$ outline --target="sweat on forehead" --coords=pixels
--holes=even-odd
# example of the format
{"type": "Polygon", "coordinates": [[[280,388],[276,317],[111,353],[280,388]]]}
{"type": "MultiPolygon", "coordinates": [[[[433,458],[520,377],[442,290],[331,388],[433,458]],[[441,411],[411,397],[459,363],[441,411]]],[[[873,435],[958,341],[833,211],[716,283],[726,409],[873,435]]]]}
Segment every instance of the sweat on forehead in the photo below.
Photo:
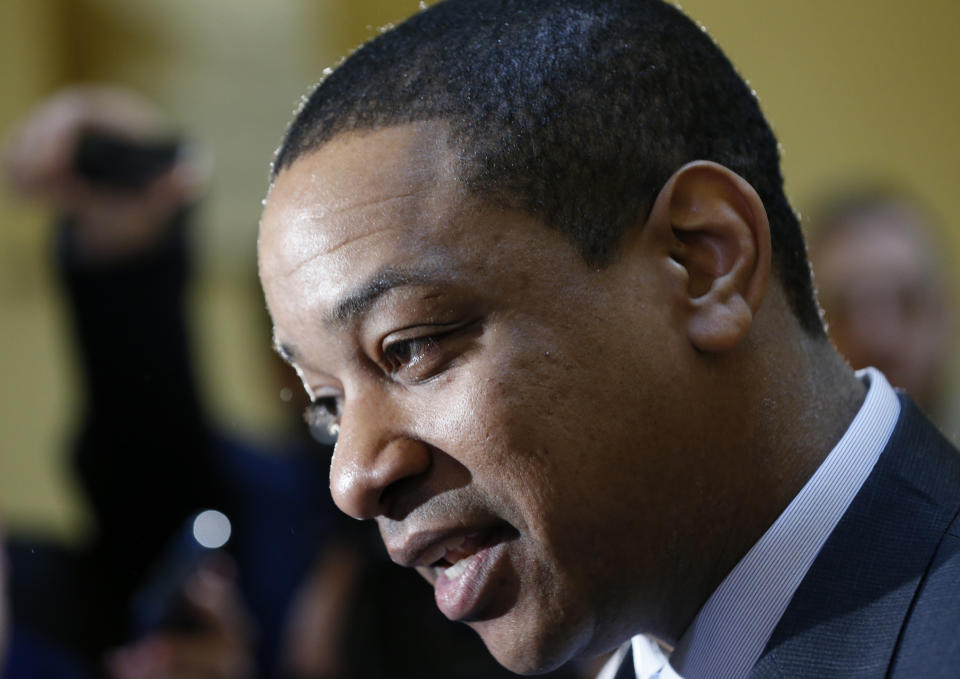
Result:
{"type": "Polygon", "coordinates": [[[328,254],[367,236],[385,227],[375,219],[386,210],[397,208],[393,226],[405,226],[397,220],[423,224],[425,215],[445,212],[465,201],[441,200],[450,194],[457,196],[462,190],[453,177],[454,160],[444,141],[444,127],[436,122],[392,127],[377,132],[375,152],[359,151],[373,132],[344,132],[309,154],[297,160],[295,166],[303,169],[297,182],[285,181],[289,171],[281,172],[272,183],[261,225],[260,239],[282,239],[282,248],[261,248],[261,254],[278,253],[286,258],[274,268],[291,273],[321,253],[328,254]],[[364,215],[371,228],[358,232],[353,226],[354,216],[364,215]],[[311,223],[314,228],[293,228],[301,223],[311,223]]]}

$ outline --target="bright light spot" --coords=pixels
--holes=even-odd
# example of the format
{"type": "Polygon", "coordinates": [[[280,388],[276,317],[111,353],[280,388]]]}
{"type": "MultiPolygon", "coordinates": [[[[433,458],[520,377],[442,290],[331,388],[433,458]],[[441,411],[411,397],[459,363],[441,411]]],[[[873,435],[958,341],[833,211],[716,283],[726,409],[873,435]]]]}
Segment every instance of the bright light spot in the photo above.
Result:
{"type": "Polygon", "coordinates": [[[231,533],[231,524],[227,516],[217,510],[206,510],[197,515],[193,524],[193,534],[196,541],[205,548],[216,549],[221,547],[229,540],[231,533]]]}

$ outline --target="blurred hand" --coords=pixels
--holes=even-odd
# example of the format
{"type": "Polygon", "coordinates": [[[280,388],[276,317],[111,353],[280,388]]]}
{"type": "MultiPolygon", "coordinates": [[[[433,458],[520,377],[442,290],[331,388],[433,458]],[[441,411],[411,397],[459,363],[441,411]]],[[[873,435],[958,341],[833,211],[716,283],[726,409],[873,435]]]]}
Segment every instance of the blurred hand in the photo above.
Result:
{"type": "Polygon", "coordinates": [[[362,556],[354,549],[345,545],[326,548],[315,565],[312,573],[301,587],[292,605],[285,632],[285,641],[281,662],[284,675],[301,679],[337,679],[348,675],[344,643],[351,602],[355,595],[357,576],[362,566],[362,556]]]}
{"type": "Polygon", "coordinates": [[[250,619],[241,602],[232,571],[232,562],[218,559],[204,565],[189,581],[184,592],[188,604],[200,625],[200,630],[193,632],[168,631],[152,634],[135,643],[114,651],[105,659],[109,675],[115,679],[250,679],[256,675],[253,654],[254,636],[250,619]]]}
{"type": "Polygon", "coordinates": [[[208,173],[193,159],[183,158],[140,189],[123,191],[89,182],[74,171],[74,156],[82,131],[93,128],[135,141],[152,141],[168,132],[169,124],[159,110],[144,99],[129,91],[103,86],[77,86],[63,90],[40,103],[4,143],[3,164],[7,179],[14,189],[23,195],[46,203],[75,221],[77,241],[84,254],[97,259],[120,257],[146,249],[158,241],[171,217],[181,208],[198,197],[208,173]]]}

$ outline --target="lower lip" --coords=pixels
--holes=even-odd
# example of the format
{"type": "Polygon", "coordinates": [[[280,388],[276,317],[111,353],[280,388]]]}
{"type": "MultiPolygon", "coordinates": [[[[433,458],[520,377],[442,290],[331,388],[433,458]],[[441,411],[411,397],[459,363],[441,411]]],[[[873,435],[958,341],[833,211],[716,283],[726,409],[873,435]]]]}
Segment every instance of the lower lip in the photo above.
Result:
{"type": "Polygon", "coordinates": [[[444,572],[440,572],[434,585],[435,601],[440,611],[450,620],[459,621],[475,618],[492,595],[492,584],[499,565],[505,557],[505,544],[501,543],[483,549],[477,552],[460,576],[452,580],[447,577],[444,572]]]}

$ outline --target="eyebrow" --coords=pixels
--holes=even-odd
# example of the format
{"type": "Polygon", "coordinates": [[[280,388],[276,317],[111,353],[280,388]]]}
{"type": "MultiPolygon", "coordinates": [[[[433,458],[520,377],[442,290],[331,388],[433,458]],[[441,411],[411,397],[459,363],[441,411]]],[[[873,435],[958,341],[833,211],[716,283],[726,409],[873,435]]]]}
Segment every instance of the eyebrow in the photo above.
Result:
{"type": "Polygon", "coordinates": [[[394,288],[423,281],[426,276],[423,272],[413,272],[390,268],[379,271],[341,299],[324,319],[325,323],[329,326],[344,326],[368,311],[375,301],[383,295],[394,288]]]}
{"type": "MultiPolygon", "coordinates": [[[[342,327],[348,325],[366,312],[384,294],[399,287],[437,281],[441,276],[441,270],[436,268],[402,269],[389,267],[378,271],[342,298],[323,319],[325,325],[332,327],[342,327]]],[[[282,343],[274,336],[273,345],[276,352],[288,363],[296,363],[299,357],[299,352],[294,344],[282,343]]]]}
{"type": "Polygon", "coordinates": [[[351,323],[367,312],[378,299],[388,292],[399,287],[453,281],[455,277],[454,271],[441,265],[436,264],[431,266],[426,265],[417,267],[399,268],[391,266],[385,267],[375,273],[349,293],[344,296],[323,319],[329,327],[342,327],[351,323]]]}

